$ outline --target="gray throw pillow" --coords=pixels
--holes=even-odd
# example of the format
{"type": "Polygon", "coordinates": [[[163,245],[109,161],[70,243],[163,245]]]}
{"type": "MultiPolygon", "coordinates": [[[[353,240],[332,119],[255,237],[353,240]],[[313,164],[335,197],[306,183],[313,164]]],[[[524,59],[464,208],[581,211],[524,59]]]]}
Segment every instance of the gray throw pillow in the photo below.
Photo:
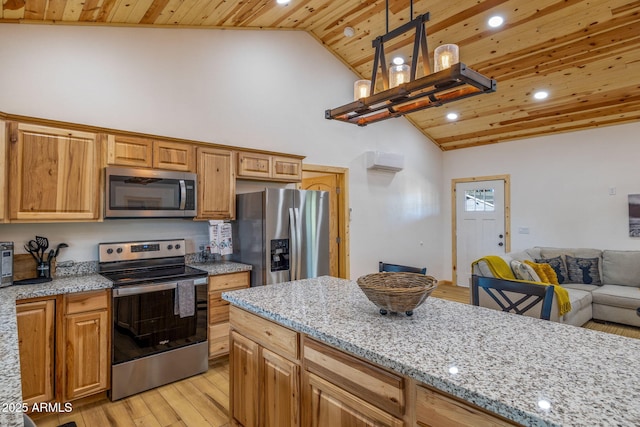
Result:
{"type": "Polygon", "coordinates": [[[598,258],[580,258],[567,255],[566,258],[566,262],[568,273],[570,283],[578,283],[602,286],[603,284],[600,278],[600,274],[598,264],[598,258]]]}
{"type": "Polygon", "coordinates": [[[553,258],[538,258],[534,261],[537,263],[547,263],[553,268],[556,273],[558,279],[558,283],[561,284],[565,283],[569,283],[569,279],[566,267],[561,257],[558,256],[553,258]]]}

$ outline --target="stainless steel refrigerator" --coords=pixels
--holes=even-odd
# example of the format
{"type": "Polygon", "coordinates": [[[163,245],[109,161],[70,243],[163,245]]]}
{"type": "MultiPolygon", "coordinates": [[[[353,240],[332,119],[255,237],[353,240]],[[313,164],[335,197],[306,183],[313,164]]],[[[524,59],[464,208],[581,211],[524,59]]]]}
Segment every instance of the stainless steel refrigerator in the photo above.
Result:
{"type": "Polygon", "coordinates": [[[283,189],[268,189],[259,192],[240,194],[236,196],[236,220],[232,222],[234,251],[231,260],[252,265],[251,286],[258,286],[320,276],[329,274],[329,193],[321,191],[283,189]]]}

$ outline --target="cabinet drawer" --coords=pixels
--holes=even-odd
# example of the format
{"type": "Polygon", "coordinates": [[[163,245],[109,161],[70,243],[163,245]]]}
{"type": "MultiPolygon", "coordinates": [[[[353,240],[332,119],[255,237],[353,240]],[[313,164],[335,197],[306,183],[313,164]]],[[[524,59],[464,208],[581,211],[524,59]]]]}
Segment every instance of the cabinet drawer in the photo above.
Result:
{"type": "Polygon", "coordinates": [[[209,342],[209,356],[210,358],[228,354],[229,350],[229,336],[230,326],[229,322],[226,322],[209,326],[209,334],[208,338],[209,342]]]}
{"type": "Polygon", "coordinates": [[[71,314],[104,309],[108,308],[109,299],[108,291],[104,290],[100,290],[102,291],[74,293],[65,295],[64,298],[65,314],[71,314]]]}
{"type": "Polygon", "coordinates": [[[402,377],[381,368],[310,339],[305,339],[304,350],[304,362],[306,370],[326,379],[341,388],[350,392],[372,404],[398,417],[403,417],[405,403],[404,396],[404,381],[402,377]]]}
{"type": "Polygon", "coordinates": [[[241,272],[228,274],[218,275],[209,277],[209,292],[216,291],[224,291],[231,290],[235,288],[244,288],[249,287],[249,271],[244,271],[246,272],[241,272]]]}
{"type": "Polygon", "coordinates": [[[229,303],[222,299],[221,295],[224,291],[218,291],[209,293],[209,323],[211,324],[229,321],[229,303]]]}
{"type": "Polygon", "coordinates": [[[416,417],[417,425],[421,427],[492,427],[513,426],[518,425],[502,419],[498,415],[493,415],[475,407],[444,395],[429,388],[417,386],[416,407],[416,417]]]}
{"type": "Polygon", "coordinates": [[[295,360],[299,359],[299,333],[279,325],[271,321],[250,313],[232,305],[230,308],[230,321],[232,328],[237,330],[241,334],[261,345],[285,357],[295,360]]]}

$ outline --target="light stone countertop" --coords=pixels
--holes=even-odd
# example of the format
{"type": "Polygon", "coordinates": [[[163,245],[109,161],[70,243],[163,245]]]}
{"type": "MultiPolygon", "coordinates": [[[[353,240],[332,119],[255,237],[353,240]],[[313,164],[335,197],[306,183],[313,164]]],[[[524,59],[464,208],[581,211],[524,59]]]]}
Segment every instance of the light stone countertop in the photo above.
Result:
{"type": "Polygon", "coordinates": [[[355,282],[326,276],[318,278],[223,293],[223,298],[233,304],[317,339],[327,344],[391,369],[527,426],[640,426],[640,340],[473,306],[431,297],[409,317],[402,315],[380,315],[377,308],[365,297],[355,282]],[[542,409],[538,403],[543,400],[550,403],[550,409],[542,409]]]}
{"type": "MultiPolygon", "coordinates": [[[[89,274],[73,275],[64,275],[44,284],[20,285],[0,288],[0,427],[23,427],[22,414],[9,412],[9,405],[22,405],[22,400],[18,342],[16,315],[16,300],[111,288],[112,282],[95,272],[96,263],[87,263],[83,265],[79,265],[74,271],[81,272],[90,272],[89,274]]],[[[222,261],[220,262],[192,263],[188,264],[206,271],[211,275],[216,275],[251,270],[251,265],[222,261]]]]}

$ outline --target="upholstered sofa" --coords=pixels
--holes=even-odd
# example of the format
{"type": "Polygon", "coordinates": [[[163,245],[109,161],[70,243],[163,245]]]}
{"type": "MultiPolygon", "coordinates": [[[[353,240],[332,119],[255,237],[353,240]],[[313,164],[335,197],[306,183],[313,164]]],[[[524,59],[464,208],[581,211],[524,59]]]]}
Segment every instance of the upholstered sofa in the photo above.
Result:
{"type": "MultiPolygon", "coordinates": [[[[518,266],[511,261],[528,261],[536,263],[547,263],[552,266],[561,286],[567,290],[571,304],[571,310],[559,317],[556,298],[554,298],[551,314],[551,321],[580,326],[592,319],[636,326],[640,328],[640,251],[598,250],[600,249],[534,247],[523,251],[509,253],[500,257],[510,266],[518,266]]],[[[495,277],[485,260],[481,259],[473,263],[473,274],[478,276],[495,277]]]]}

